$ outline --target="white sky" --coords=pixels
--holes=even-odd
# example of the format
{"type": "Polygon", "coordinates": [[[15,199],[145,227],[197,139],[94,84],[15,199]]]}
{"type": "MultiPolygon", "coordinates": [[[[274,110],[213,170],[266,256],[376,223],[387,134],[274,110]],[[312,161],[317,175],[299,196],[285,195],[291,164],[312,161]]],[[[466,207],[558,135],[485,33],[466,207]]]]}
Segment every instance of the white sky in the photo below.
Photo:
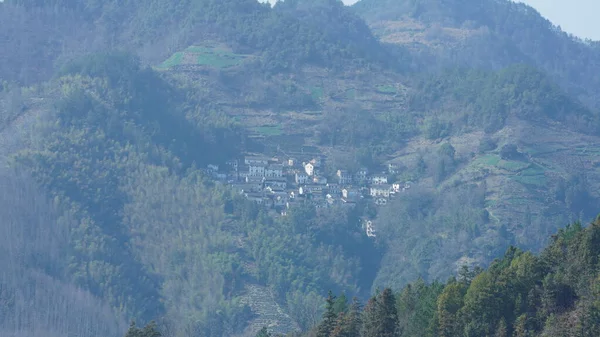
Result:
{"type": "MultiPolygon", "coordinates": [[[[587,38],[595,40],[600,40],[600,21],[598,17],[600,14],[600,0],[515,0],[517,1],[524,2],[537,9],[540,14],[544,16],[556,25],[560,25],[562,30],[582,38],[587,38]]],[[[353,4],[358,0],[343,0],[345,4],[353,4]]]]}
{"type": "Polygon", "coordinates": [[[588,38],[594,40],[600,40],[600,20],[597,19],[600,12],[600,0],[524,0],[522,1],[537,9],[541,14],[557,25],[561,26],[562,30],[582,38],[588,38]]]}

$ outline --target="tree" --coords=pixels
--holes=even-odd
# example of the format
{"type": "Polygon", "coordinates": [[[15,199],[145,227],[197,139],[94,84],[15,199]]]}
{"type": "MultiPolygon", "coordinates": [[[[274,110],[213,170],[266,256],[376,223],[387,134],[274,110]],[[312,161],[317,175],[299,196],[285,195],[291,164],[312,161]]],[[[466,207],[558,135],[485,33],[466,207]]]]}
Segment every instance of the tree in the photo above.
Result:
{"type": "Polygon", "coordinates": [[[128,330],[125,337],[161,337],[162,335],[158,330],[154,321],[152,321],[143,328],[137,328],[136,324],[132,321],[128,330]]]}
{"type": "Polygon", "coordinates": [[[363,316],[363,323],[361,331],[361,335],[364,337],[379,337],[378,332],[379,319],[377,309],[379,305],[377,296],[373,296],[375,297],[370,298],[366,305],[364,309],[363,316]]]}
{"type": "Polygon", "coordinates": [[[347,298],[346,297],[344,293],[343,293],[338,297],[337,297],[333,306],[334,311],[338,316],[340,313],[344,313],[347,312],[348,308],[347,298]]]}
{"type": "Polygon", "coordinates": [[[504,318],[502,318],[499,322],[494,337],[509,337],[508,332],[508,330],[506,322],[504,318]]]}
{"type": "Polygon", "coordinates": [[[395,298],[391,288],[385,288],[382,292],[370,299],[365,308],[363,331],[363,337],[393,337],[398,335],[398,316],[395,298]]]}
{"type": "Polygon", "coordinates": [[[390,288],[386,288],[381,294],[380,307],[379,314],[381,318],[381,328],[379,336],[384,337],[390,337],[397,336],[397,331],[398,317],[396,304],[395,297],[390,288]]]}
{"type": "Polygon", "coordinates": [[[520,159],[521,155],[516,145],[514,144],[506,144],[501,148],[500,153],[501,158],[505,160],[513,160],[520,159]]]}
{"type": "Polygon", "coordinates": [[[256,337],[270,337],[272,336],[268,331],[266,327],[262,327],[257,334],[256,337]]]}
{"type": "Polygon", "coordinates": [[[463,300],[466,290],[466,286],[464,282],[455,282],[446,286],[438,298],[438,307],[437,311],[438,321],[438,332],[440,337],[449,337],[458,335],[459,329],[459,324],[458,313],[464,304],[463,300]]]}
{"type": "Polygon", "coordinates": [[[326,308],[324,313],[322,322],[319,325],[317,329],[317,337],[329,337],[335,328],[337,319],[337,316],[335,310],[336,298],[330,290],[328,296],[326,300],[326,308]]]}
{"type": "Polygon", "coordinates": [[[361,305],[357,297],[353,297],[348,314],[348,323],[347,330],[348,332],[347,337],[360,337],[361,317],[361,305]]]}

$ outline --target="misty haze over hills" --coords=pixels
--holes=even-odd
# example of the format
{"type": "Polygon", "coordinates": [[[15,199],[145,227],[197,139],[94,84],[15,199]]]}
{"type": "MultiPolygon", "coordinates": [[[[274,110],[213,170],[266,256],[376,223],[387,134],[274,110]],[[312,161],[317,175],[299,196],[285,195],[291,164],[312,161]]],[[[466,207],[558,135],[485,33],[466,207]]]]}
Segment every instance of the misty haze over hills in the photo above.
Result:
{"type": "Polygon", "coordinates": [[[336,0],[288,0],[273,7],[250,0],[119,1],[115,0],[6,0],[0,3],[0,298],[0,335],[12,337],[122,337],[131,320],[147,330],[131,327],[127,337],[157,337],[154,328],[167,337],[288,336],[366,337],[477,336],[594,336],[600,334],[599,232],[600,190],[600,44],[582,41],[560,30],[531,7],[505,0],[363,0],[349,7],[336,0]]]}

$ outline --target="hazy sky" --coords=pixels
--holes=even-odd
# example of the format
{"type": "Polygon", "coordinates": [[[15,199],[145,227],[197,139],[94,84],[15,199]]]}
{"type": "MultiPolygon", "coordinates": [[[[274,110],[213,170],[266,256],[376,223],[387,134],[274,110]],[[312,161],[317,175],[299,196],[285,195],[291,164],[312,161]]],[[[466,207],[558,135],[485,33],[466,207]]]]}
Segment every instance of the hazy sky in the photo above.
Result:
{"type": "MultiPolygon", "coordinates": [[[[562,30],[573,34],[582,38],[589,38],[595,40],[600,40],[600,20],[597,19],[600,12],[600,0],[521,0],[535,8],[544,16],[557,25],[561,26],[562,30]]],[[[347,4],[351,4],[356,2],[356,0],[342,0],[347,4]]]]}
{"type": "Polygon", "coordinates": [[[544,16],[554,23],[561,26],[562,30],[578,36],[582,38],[589,38],[595,40],[600,40],[600,20],[597,19],[600,12],[600,0],[522,0],[526,3],[535,8],[544,16]]]}

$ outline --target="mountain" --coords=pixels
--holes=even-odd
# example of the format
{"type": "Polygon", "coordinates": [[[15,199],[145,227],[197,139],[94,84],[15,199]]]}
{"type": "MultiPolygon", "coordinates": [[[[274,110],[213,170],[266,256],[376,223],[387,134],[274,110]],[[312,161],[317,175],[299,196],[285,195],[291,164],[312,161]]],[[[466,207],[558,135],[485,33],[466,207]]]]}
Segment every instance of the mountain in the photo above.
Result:
{"type": "MultiPolygon", "coordinates": [[[[136,320],[139,326],[153,320],[167,336],[254,336],[265,326],[273,333],[307,332],[319,321],[327,291],[366,300],[378,287],[399,291],[420,277],[426,281],[445,280],[466,266],[486,266],[512,246],[540,252],[551,234],[574,219],[592,219],[600,208],[598,161],[600,117],[595,101],[593,61],[597,46],[574,39],[557,30],[527,7],[506,1],[462,2],[386,1],[364,0],[350,8],[335,0],[288,0],[272,7],[250,0],[148,1],[5,1],[0,4],[0,19],[10,28],[0,31],[8,47],[0,53],[0,178],[7,183],[0,205],[3,252],[0,286],[0,327],[12,336],[79,331],[78,336],[123,336],[127,321],[136,320]],[[263,155],[273,179],[253,178],[245,159],[263,155]],[[304,161],[317,169],[317,179],[300,191],[304,161]],[[552,54],[536,52],[541,42],[552,54]],[[43,316],[55,304],[57,316],[43,316]]],[[[267,175],[261,163],[252,174],[267,175]]]]}
{"type": "Polygon", "coordinates": [[[8,0],[0,3],[2,20],[9,29],[0,30],[0,39],[5,42],[6,47],[0,57],[1,64],[0,75],[3,80],[27,85],[48,79],[58,69],[67,62],[89,53],[115,49],[136,53],[146,64],[155,64],[169,55],[200,40],[212,40],[227,44],[237,52],[245,54],[256,53],[262,55],[256,68],[264,72],[276,72],[295,67],[304,62],[329,66],[339,65],[337,58],[356,63],[385,63],[387,52],[379,44],[363,21],[337,1],[319,1],[297,0],[280,3],[272,9],[268,4],[261,4],[253,0],[216,1],[212,0],[169,2],[151,0],[122,2],[118,1],[34,1],[8,0]]]}
{"type": "Polygon", "coordinates": [[[471,66],[496,69],[516,62],[528,64],[546,72],[559,84],[588,106],[598,108],[599,100],[593,89],[600,82],[596,74],[599,66],[600,52],[597,42],[580,40],[562,31],[528,5],[519,2],[488,0],[481,1],[471,0],[467,1],[449,0],[445,1],[411,0],[390,1],[382,0],[363,0],[356,3],[353,7],[358,14],[366,20],[383,42],[410,46],[426,54],[432,54],[445,60],[444,65],[459,63],[471,66]]]}

